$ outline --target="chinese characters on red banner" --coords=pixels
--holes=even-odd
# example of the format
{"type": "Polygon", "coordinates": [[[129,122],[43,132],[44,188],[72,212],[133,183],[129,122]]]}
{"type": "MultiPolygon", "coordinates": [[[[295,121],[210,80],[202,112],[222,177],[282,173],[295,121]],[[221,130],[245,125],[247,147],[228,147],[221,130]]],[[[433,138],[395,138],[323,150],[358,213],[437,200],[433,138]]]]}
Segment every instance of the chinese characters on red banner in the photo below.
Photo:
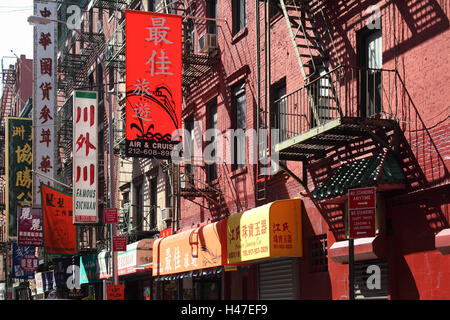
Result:
{"type": "MultiPolygon", "coordinates": [[[[41,206],[40,199],[41,199],[39,187],[42,182],[51,186],[51,180],[55,175],[55,137],[56,101],[56,83],[55,79],[56,71],[56,52],[55,48],[56,40],[56,22],[51,22],[48,24],[35,26],[34,31],[34,80],[33,117],[35,129],[33,143],[34,143],[33,164],[33,168],[36,172],[33,178],[33,205],[37,207],[41,206]]],[[[35,1],[34,8],[34,14],[40,16],[51,19],[57,19],[56,10],[57,3],[41,1],[35,1]]]]}
{"type": "Polygon", "coordinates": [[[149,12],[126,11],[126,149],[127,156],[136,157],[150,157],[168,159],[175,144],[179,143],[181,139],[177,131],[180,127],[181,119],[181,17],[172,15],[160,14],[149,12]]]}
{"type": "Polygon", "coordinates": [[[77,254],[77,236],[76,227],[72,221],[73,212],[72,201],[72,196],[54,189],[46,185],[42,184],[41,186],[43,219],[45,252],[47,253],[64,254],[77,254]]]}

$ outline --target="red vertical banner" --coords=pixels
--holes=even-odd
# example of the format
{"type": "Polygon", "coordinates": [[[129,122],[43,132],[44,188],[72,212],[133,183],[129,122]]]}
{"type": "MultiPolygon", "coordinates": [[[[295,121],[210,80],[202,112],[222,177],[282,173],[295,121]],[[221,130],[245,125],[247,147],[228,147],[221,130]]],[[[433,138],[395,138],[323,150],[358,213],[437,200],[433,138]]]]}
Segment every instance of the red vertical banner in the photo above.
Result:
{"type": "Polygon", "coordinates": [[[72,196],[52,188],[46,185],[41,184],[42,205],[43,217],[44,241],[45,253],[64,254],[76,254],[78,250],[77,245],[77,234],[76,226],[72,223],[73,215],[73,209],[72,196]]]}
{"type": "Polygon", "coordinates": [[[182,62],[181,58],[182,46],[182,16],[127,10],[125,14],[126,24],[126,155],[132,157],[147,157],[165,159],[169,159],[171,151],[182,139],[178,131],[181,127],[181,84],[182,62]]]}

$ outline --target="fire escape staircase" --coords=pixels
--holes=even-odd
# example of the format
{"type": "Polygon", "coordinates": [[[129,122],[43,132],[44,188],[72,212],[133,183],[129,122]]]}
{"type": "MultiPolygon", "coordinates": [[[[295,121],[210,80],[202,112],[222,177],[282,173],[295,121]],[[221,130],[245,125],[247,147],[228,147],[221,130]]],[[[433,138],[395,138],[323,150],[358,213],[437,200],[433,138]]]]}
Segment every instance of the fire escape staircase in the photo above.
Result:
{"type": "MultiPolygon", "coordinates": [[[[349,156],[341,165],[361,158],[375,156],[377,152],[388,153],[396,159],[405,178],[407,190],[417,190],[449,179],[449,172],[400,75],[396,70],[374,69],[364,69],[340,65],[329,68],[322,42],[329,33],[326,29],[327,23],[317,1],[288,1],[280,0],[279,5],[288,27],[290,37],[304,82],[300,88],[275,101],[270,101],[270,70],[269,66],[270,56],[270,36],[267,31],[262,32],[259,23],[263,21],[268,24],[268,13],[261,19],[257,7],[257,70],[258,88],[257,97],[259,129],[266,129],[270,133],[271,126],[270,121],[271,107],[279,103],[277,116],[280,120],[279,142],[268,143],[271,148],[258,150],[259,159],[277,151],[280,160],[302,162],[302,177],[288,169],[284,162],[280,162],[280,167],[305,188],[307,194],[327,219],[334,224],[339,220],[339,229],[343,228],[342,214],[338,217],[330,215],[330,206],[321,206],[320,199],[314,198],[312,188],[318,189],[325,180],[316,180],[314,168],[323,173],[323,169],[327,168],[325,175],[329,179],[335,169],[327,165],[332,157],[342,159],[343,155],[349,156]],[[314,20],[321,16],[325,19],[321,24],[321,38],[314,20]],[[377,78],[376,88],[364,87],[362,78],[374,85],[377,78]],[[362,109],[375,106],[376,112],[364,113],[362,109]],[[314,3],[314,15],[309,8],[314,3]],[[313,181],[307,181],[310,175],[313,181]],[[420,148],[424,144],[428,148],[420,148]]],[[[258,176],[256,182],[256,200],[262,203],[268,201],[267,183],[271,176],[263,178],[258,176]]],[[[327,52],[332,51],[335,47],[331,35],[327,52]]]]}

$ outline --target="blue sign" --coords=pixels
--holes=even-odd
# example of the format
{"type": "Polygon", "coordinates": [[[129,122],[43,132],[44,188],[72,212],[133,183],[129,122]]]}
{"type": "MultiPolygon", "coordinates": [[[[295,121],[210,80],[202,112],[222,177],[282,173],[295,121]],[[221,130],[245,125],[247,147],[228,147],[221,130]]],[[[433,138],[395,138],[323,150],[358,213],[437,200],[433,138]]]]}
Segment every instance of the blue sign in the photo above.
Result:
{"type": "Polygon", "coordinates": [[[23,246],[19,246],[16,242],[12,242],[13,248],[13,266],[11,274],[11,277],[20,279],[29,280],[34,279],[34,271],[26,271],[26,263],[24,266],[23,261],[27,261],[26,260],[28,256],[35,256],[35,247],[23,246]]]}

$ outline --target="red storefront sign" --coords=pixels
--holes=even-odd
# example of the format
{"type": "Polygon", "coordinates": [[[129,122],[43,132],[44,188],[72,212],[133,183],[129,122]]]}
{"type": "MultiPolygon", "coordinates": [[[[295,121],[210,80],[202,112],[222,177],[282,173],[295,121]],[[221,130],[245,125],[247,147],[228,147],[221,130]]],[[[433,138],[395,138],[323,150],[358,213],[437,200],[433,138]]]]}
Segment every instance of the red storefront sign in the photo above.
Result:
{"type": "Polygon", "coordinates": [[[182,16],[147,12],[127,10],[125,14],[126,26],[126,136],[126,155],[132,157],[144,157],[168,159],[174,146],[180,142],[181,137],[178,131],[181,127],[181,74],[182,70],[181,49],[182,16]]]}
{"type": "Polygon", "coordinates": [[[117,285],[113,285],[107,284],[107,300],[124,300],[124,285],[122,284],[117,285]]]}
{"type": "Polygon", "coordinates": [[[125,236],[117,236],[113,237],[113,251],[127,251],[127,237],[125,236]]]}
{"type": "Polygon", "coordinates": [[[168,236],[172,235],[172,228],[167,228],[160,231],[160,238],[168,237],[168,236]]]}
{"type": "Polygon", "coordinates": [[[351,238],[374,237],[375,235],[375,230],[376,200],[375,202],[376,194],[376,187],[371,187],[369,188],[364,188],[350,189],[348,192],[348,204],[349,226],[349,234],[351,238]]]}
{"type": "Polygon", "coordinates": [[[104,223],[118,223],[118,209],[116,208],[105,208],[104,211],[104,223]]]}

